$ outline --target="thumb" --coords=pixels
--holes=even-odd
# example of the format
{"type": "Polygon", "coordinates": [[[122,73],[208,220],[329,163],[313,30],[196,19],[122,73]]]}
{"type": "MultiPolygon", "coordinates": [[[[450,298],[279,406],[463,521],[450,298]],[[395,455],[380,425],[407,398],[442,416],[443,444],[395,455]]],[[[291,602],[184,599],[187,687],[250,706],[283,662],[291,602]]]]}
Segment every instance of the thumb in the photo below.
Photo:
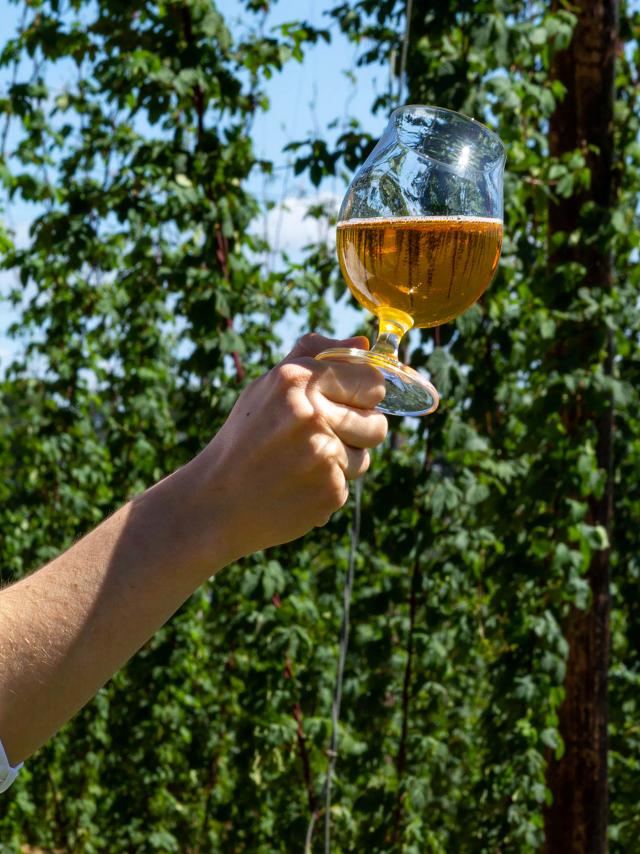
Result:
{"type": "Polygon", "coordinates": [[[313,357],[326,349],[337,347],[351,347],[365,350],[369,350],[369,340],[364,336],[357,336],[345,339],[335,339],[323,336],[316,333],[308,333],[298,339],[295,345],[285,360],[307,357],[313,357]]]}

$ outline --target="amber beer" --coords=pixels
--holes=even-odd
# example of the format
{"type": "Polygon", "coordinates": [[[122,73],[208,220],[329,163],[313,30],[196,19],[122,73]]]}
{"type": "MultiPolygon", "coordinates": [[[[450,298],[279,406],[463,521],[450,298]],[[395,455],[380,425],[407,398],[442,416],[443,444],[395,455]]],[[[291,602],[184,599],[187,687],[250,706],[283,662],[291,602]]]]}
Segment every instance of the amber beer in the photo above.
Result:
{"type": "Polygon", "coordinates": [[[501,250],[503,226],[501,220],[490,218],[446,216],[412,217],[357,219],[338,223],[337,231],[337,251],[343,274],[355,298],[366,308],[376,314],[382,306],[400,309],[412,317],[415,325],[421,327],[435,326],[456,317],[476,301],[488,286],[496,270],[501,250]]]}

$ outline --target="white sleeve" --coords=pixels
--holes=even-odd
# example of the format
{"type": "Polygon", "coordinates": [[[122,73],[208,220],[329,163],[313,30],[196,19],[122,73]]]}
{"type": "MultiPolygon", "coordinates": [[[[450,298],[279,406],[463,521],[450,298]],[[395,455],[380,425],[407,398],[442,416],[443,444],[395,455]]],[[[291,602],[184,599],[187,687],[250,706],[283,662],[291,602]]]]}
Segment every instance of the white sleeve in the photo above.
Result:
{"type": "Polygon", "coordinates": [[[10,765],[1,741],[0,742],[0,793],[5,792],[15,780],[23,763],[19,763],[16,767],[11,767],[10,765]]]}

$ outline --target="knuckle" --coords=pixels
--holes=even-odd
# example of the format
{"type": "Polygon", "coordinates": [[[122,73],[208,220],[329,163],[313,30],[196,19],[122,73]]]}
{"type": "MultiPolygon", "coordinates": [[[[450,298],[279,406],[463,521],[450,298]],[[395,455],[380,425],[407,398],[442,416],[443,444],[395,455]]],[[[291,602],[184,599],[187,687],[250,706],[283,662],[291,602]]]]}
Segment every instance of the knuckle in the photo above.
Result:
{"type": "Polygon", "coordinates": [[[330,466],[331,462],[330,441],[329,437],[325,434],[314,431],[310,435],[307,440],[309,457],[313,469],[319,468],[323,471],[330,466]]]}
{"type": "Polygon", "coordinates": [[[309,332],[301,336],[296,342],[299,347],[305,350],[311,350],[320,338],[317,333],[313,332],[309,332]]]}
{"type": "Polygon", "coordinates": [[[296,361],[283,362],[273,368],[274,381],[277,389],[284,390],[304,387],[308,383],[310,372],[308,368],[296,361]]]}
{"type": "Polygon", "coordinates": [[[288,414],[292,421],[305,425],[314,420],[315,412],[313,405],[304,392],[299,387],[291,386],[284,391],[284,403],[288,414]]]}

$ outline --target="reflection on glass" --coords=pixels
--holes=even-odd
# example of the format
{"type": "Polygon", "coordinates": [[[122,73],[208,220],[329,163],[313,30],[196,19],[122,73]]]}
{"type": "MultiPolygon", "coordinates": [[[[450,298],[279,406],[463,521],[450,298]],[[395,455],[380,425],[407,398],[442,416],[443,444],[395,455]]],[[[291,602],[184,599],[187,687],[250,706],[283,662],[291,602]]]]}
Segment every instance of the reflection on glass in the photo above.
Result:
{"type": "Polygon", "coordinates": [[[413,105],[394,110],[384,135],[352,181],[341,206],[337,230],[337,251],[344,278],[357,301],[379,318],[379,336],[371,352],[346,347],[324,351],[317,358],[369,363],[382,371],[388,390],[381,409],[389,414],[421,415],[434,411],[440,401],[436,390],[428,380],[398,360],[398,347],[403,336],[412,326],[431,327],[455,318],[476,301],[490,283],[497,267],[502,241],[504,148],[499,138],[482,125],[462,115],[438,108],[413,105]]]}

